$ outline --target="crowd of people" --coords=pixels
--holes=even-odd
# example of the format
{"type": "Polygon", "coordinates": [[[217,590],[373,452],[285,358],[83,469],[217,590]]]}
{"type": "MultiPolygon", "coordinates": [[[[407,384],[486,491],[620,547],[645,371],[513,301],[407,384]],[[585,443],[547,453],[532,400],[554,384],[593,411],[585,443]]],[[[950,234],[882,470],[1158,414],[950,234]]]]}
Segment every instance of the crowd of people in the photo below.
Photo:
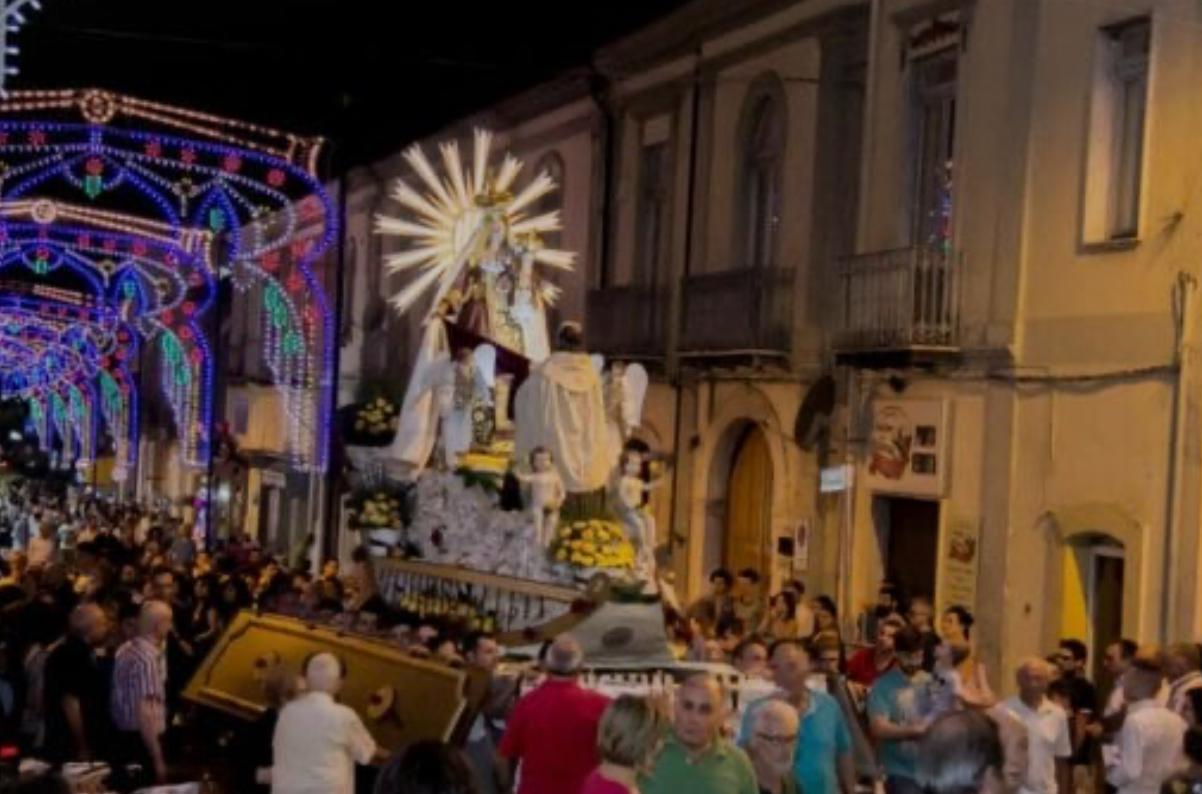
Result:
{"type": "MultiPolygon", "coordinates": [[[[230,742],[209,731],[179,694],[194,670],[239,611],[251,607],[386,636],[412,654],[480,671],[490,679],[487,699],[461,743],[417,742],[389,758],[354,712],[337,701],[348,670],[333,653],[315,654],[299,671],[267,670],[262,683],[269,710],[242,734],[222,784],[230,792],[428,794],[669,794],[843,794],[881,788],[890,794],[1000,792],[1028,794],[1202,792],[1202,651],[1188,643],[1157,649],[1122,639],[1106,649],[1102,665],[1113,685],[1102,698],[1090,677],[1087,645],[1067,637],[1052,654],[1020,663],[1009,699],[996,696],[973,644],[974,617],[968,609],[954,605],[937,616],[928,597],[901,598],[893,586],[882,586],[877,603],[857,620],[861,642],[847,642],[832,598],[807,598],[803,582],[790,581],[768,599],[755,570],[712,572],[709,592],[692,604],[666,608],[666,622],[682,660],[673,687],[652,693],[608,696],[584,679],[585,654],[570,633],[545,644],[533,669],[505,668],[504,652],[493,635],[401,612],[381,599],[367,552],[357,552],[347,572],[332,560],[313,571],[307,555],[286,563],[241,537],[205,550],[180,520],[132,506],[93,501],[75,503],[30,484],[0,487],[0,761],[13,757],[38,758],[54,765],[103,759],[118,790],[177,779],[195,779],[207,771],[187,742],[230,742]]],[[[0,793],[57,779],[46,775],[33,782],[0,782],[0,793]]]]}

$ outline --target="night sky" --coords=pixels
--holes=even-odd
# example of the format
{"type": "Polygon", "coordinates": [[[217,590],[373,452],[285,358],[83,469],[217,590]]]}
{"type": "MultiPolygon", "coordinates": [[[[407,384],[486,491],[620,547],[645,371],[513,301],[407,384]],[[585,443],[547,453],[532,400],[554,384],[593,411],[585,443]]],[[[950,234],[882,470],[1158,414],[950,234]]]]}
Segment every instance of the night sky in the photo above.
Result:
{"type": "Polygon", "coordinates": [[[681,4],[680,0],[546,1],[486,3],[390,0],[43,0],[43,11],[33,13],[18,38],[20,75],[9,83],[11,88],[58,88],[94,86],[330,138],[334,145],[333,169],[381,157],[463,115],[518,92],[565,69],[587,64],[594,48],[635,29],[681,4]]]}

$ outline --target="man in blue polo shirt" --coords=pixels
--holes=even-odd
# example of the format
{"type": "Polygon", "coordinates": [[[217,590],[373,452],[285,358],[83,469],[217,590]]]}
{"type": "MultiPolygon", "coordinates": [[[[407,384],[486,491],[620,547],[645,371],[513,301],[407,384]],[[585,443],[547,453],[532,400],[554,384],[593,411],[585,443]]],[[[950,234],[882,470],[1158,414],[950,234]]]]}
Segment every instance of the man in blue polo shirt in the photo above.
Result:
{"type": "MultiPolygon", "coordinates": [[[[850,732],[837,702],[827,693],[810,689],[807,683],[811,673],[811,657],[808,647],[799,640],[781,640],[774,644],[769,655],[774,681],[779,691],[770,697],[783,700],[796,709],[801,719],[794,761],[794,775],[799,788],[806,794],[854,794],[855,778],[850,732]]],[[[752,704],[747,709],[740,727],[739,744],[745,746],[751,736],[757,709],[766,699],[752,704]]]]}
{"type": "Polygon", "coordinates": [[[922,670],[923,654],[922,636],[912,627],[907,626],[896,633],[894,643],[897,665],[875,683],[869,694],[867,704],[870,732],[878,743],[878,756],[886,777],[885,786],[887,794],[921,794],[922,789],[916,781],[918,742],[928,731],[933,721],[925,700],[930,676],[922,670]]]}

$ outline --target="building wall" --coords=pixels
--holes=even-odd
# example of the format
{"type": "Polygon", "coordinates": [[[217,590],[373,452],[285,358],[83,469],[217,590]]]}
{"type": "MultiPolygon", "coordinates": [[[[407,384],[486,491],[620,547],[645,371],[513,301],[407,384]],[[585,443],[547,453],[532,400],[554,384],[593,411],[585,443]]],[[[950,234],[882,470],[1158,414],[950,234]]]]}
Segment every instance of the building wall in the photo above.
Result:
{"type": "MultiPolygon", "coordinates": [[[[963,5],[960,17],[970,22],[960,42],[954,192],[954,245],[966,268],[961,297],[961,356],[931,373],[902,368],[906,396],[947,400],[953,409],[953,450],[949,491],[940,502],[944,542],[950,516],[970,517],[982,527],[977,598],[978,646],[1003,692],[1022,656],[1046,653],[1060,638],[1089,629],[1082,550],[1093,542],[1121,543],[1125,559],[1122,633],[1142,641],[1195,637],[1198,630],[1198,387],[1192,321],[1187,324],[1181,404],[1175,403],[1178,318],[1198,309],[1178,305],[1179,273],[1198,276],[1197,238],[1188,209],[1202,152],[1190,139],[1199,119],[1192,96],[1198,77],[1197,5],[1168,0],[1146,4],[1152,19],[1151,64],[1143,156],[1142,205],[1138,239],[1090,246],[1081,231],[1091,185],[1087,167],[1098,30],[1134,16],[1132,9],[1108,4],[983,2],[963,5]]],[[[906,29],[925,14],[958,6],[884,1],[874,25],[857,247],[861,253],[908,244],[905,216],[913,142],[907,139],[909,85],[901,48],[906,29]]],[[[872,600],[883,566],[868,489],[858,487],[852,595],[858,606],[872,600]]],[[[857,370],[873,393],[891,396],[882,372],[857,370]]],[[[868,451],[860,445],[861,471],[868,451]]]]}

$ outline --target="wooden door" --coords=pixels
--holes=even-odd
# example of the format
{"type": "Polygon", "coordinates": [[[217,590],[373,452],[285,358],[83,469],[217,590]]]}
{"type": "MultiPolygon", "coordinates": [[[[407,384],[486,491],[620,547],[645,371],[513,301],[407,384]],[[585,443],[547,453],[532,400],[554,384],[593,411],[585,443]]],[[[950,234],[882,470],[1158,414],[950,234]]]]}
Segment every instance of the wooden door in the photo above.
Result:
{"type": "Polygon", "coordinates": [[[753,568],[768,577],[768,551],[771,522],[772,464],[766,438],[757,427],[750,427],[736,447],[728,483],[725,543],[723,565],[734,573],[745,568],[753,568]]]}

